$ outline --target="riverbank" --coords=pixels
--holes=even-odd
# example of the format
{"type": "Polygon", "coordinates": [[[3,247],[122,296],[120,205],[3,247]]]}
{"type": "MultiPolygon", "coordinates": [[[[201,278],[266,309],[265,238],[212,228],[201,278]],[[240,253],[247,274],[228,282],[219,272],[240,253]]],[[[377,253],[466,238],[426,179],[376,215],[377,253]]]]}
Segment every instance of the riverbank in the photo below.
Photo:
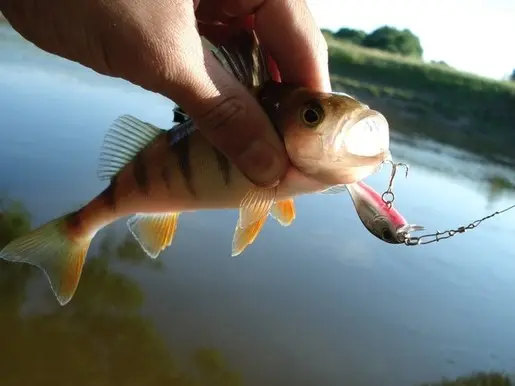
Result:
{"type": "Polygon", "coordinates": [[[329,47],[331,76],[334,89],[352,94],[384,113],[390,123],[392,131],[427,137],[443,143],[467,150],[494,160],[515,165],[515,154],[511,144],[515,143],[515,83],[506,81],[498,81],[458,71],[443,64],[431,64],[343,42],[326,35],[329,47]]]}
{"type": "MultiPolygon", "coordinates": [[[[495,161],[515,166],[515,154],[512,149],[515,138],[515,82],[499,81],[457,71],[443,64],[428,64],[416,59],[410,59],[344,42],[326,34],[329,47],[331,76],[334,90],[347,92],[354,95],[386,116],[393,132],[397,131],[410,136],[423,136],[445,144],[469,151],[495,161]]],[[[0,13],[0,23],[5,22],[0,13]]]]}

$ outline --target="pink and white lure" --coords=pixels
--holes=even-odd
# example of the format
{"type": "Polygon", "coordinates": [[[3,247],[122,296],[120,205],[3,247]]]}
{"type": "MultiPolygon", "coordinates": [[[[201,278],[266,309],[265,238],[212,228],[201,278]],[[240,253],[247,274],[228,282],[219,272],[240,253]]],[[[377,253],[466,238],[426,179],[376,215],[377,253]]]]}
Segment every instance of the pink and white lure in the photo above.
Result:
{"type": "Polygon", "coordinates": [[[383,199],[382,195],[378,193],[371,187],[361,181],[351,184],[336,186],[322,192],[324,194],[336,194],[340,193],[346,189],[350,194],[358,216],[365,227],[371,234],[385,242],[392,244],[404,244],[411,239],[410,233],[424,230],[423,226],[409,224],[405,218],[391,205],[383,199]]]}
{"type": "Polygon", "coordinates": [[[410,232],[420,231],[425,230],[423,226],[409,224],[407,221],[395,208],[384,201],[382,196],[364,182],[361,181],[353,184],[345,185],[350,194],[358,215],[363,224],[370,233],[382,240],[388,243],[395,244],[401,244],[410,239],[410,232]]]}

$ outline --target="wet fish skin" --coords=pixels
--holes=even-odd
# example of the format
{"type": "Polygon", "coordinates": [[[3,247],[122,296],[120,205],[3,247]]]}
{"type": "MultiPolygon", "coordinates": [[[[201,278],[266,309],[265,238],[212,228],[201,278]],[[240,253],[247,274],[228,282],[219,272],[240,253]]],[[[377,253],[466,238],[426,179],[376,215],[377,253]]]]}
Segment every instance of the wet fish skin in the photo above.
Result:
{"type": "Polygon", "coordinates": [[[105,190],[79,210],[55,219],[8,244],[0,253],[0,259],[36,265],[44,272],[59,303],[64,306],[71,300],[77,288],[90,242],[99,230],[122,217],[131,216],[127,222],[128,228],[148,255],[153,258],[173,242],[179,216],[186,212],[213,209],[240,209],[233,237],[232,254],[237,256],[256,239],[269,215],[285,226],[291,225],[296,216],[293,197],[322,191],[339,184],[351,184],[373,174],[384,160],[390,157],[388,125],[384,117],[348,95],[335,93],[322,93],[304,88],[273,82],[266,70],[264,55],[254,34],[243,34],[238,39],[217,48],[205,43],[225,67],[233,73],[256,97],[262,104],[283,141],[293,166],[278,186],[273,188],[260,188],[254,185],[221,153],[204,138],[184,111],[177,107],[174,112],[178,124],[170,130],[164,130],[130,115],[121,116],[115,121],[106,134],[100,159],[99,177],[110,182],[105,190]],[[362,121],[369,126],[354,130],[362,121]],[[365,141],[359,140],[367,133],[372,135],[365,141]]]}

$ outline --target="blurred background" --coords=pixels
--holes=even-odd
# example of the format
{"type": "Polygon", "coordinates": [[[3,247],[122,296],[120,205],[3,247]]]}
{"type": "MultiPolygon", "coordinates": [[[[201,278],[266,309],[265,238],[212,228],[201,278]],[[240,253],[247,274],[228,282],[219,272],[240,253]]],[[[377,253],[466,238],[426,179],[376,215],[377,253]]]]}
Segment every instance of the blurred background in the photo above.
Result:
{"type": "MultiPolygon", "coordinates": [[[[388,245],[372,237],[361,225],[348,194],[331,196],[313,195],[296,199],[297,219],[288,229],[269,220],[256,242],[236,259],[229,256],[236,211],[201,212],[181,216],[175,241],[155,262],[149,260],[135,243],[122,220],[101,231],[94,239],[75,298],[65,307],[58,306],[41,271],[33,267],[0,261],[0,334],[3,344],[0,378],[2,385],[104,385],[237,386],[379,385],[384,386],[459,385],[508,385],[515,368],[515,312],[512,306],[515,293],[515,212],[509,212],[481,224],[477,229],[431,245],[412,247],[388,245]]],[[[333,90],[348,92],[384,114],[390,123],[393,157],[412,166],[408,179],[397,177],[395,206],[413,223],[424,225],[429,232],[456,228],[515,203],[515,51],[511,49],[515,30],[515,4],[511,1],[436,1],[422,5],[399,0],[386,2],[310,0],[309,5],[329,45],[333,90]]],[[[131,114],[162,127],[171,126],[173,102],[121,80],[105,77],[74,63],[43,52],[17,34],[0,15],[0,247],[27,230],[84,204],[106,186],[96,179],[97,160],[105,132],[117,115],[131,114]]],[[[389,168],[365,181],[381,192],[386,188],[389,168]]]]}

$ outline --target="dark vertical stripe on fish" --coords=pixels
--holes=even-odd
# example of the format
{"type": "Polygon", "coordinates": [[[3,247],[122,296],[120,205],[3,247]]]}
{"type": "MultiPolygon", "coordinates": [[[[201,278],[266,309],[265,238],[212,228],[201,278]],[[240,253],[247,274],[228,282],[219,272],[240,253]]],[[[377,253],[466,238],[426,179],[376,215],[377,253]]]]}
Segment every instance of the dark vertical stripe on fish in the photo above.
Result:
{"type": "Polygon", "coordinates": [[[226,186],[230,183],[230,177],[231,165],[227,157],[222,153],[215,147],[211,147],[214,152],[216,156],[219,171],[220,171],[224,180],[226,186]]]}
{"type": "Polygon", "coordinates": [[[171,180],[170,182],[171,175],[171,171],[170,164],[171,160],[169,156],[167,156],[165,161],[161,168],[161,178],[165,184],[167,189],[170,190],[171,188],[171,180]]]}
{"type": "Polygon", "coordinates": [[[116,189],[118,182],[118,175],[114,175],[111,180],[111,181],[109,185],[101,194],[101,195],[105,201],[106,206],[114,210],[116,209],[116,189]]]}
{"type": "Polygon", "coordinates": [[[175,153],[178,159],[178,162],[181,173],[184,178],[188,190],[192,196],[196,196],[196,192],[192,184],[192,179],[190,157],[190,145],[189,138],[190,137],[186,136],[171,146],[171,150],[175,153]]]}
{"type": "Polygon", "coordinates": [[[145,162],[142,156],[142,152],[139,152],[134,159],[133,170],[133,176],[138,186],[143,193],[148,193],[148,177],[145,162]]]}

